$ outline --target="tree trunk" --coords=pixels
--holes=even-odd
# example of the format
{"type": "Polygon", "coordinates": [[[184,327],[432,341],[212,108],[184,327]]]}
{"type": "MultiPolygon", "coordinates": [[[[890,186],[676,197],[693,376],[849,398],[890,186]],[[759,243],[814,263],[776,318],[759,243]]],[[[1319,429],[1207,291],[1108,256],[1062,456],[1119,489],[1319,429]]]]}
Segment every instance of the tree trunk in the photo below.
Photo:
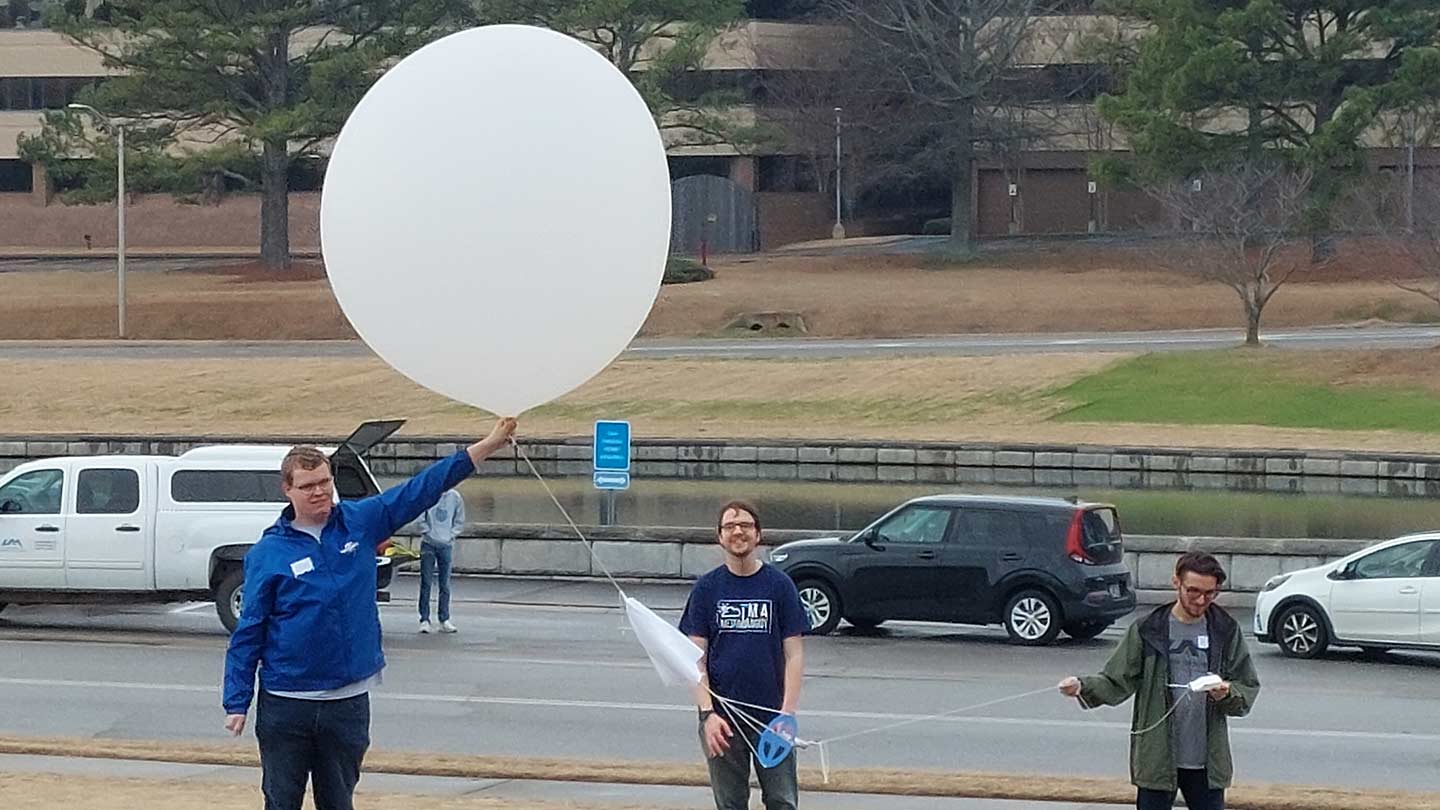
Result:
{"type": "Polygon", "coordinates": [[[973,248],[973,223],[974,178],[973,174],[974,146],[971,134],[973,130],[973,107],[965,105],[961,110],[956,123],[956,138],[957,150],[951,185],[951,230],[947,248],[956,253],[969,253],[973,248]]]}
{"type": "MultiPolygon", "coordinates": [[[[289,218],[288,205],[288,179],[289,157],[287,140],[283,137],[263,142],[261,177],[261,210],[260,225],[261,257],[267,269],[273,272],[287,271],[290,267],[289,218]]],[[[268,32],[264,56],[260,63],[266,106],[272,111],[284,109],[289,104],[289,30],[268,32]]]]}
{"type": "Polygon", "coordinates": [[[1257,347],[1261,345],[1259,335],[1262,309],[1262,305],[1253,300],[1253,295],[1251,300],[1245,300],[1246,320],[1247,318],[1245,346],[1250,347],[1257,347]]]}
{"type": "Polygon", "coordinates": [[[288,201],[288,151],[286,143],[268,141],[263,145],[260,232],[262,259],[267,269],[273,272],[285,271],[290,268],[289,220],[288,201]]]}
{"type": "Polygon", "coordinates": [[[1329,232],[1328,221],[1324,223],[1317,223],[1317,227],[1325,229],[1313,231],[1310,236],[1310,245],[1311,249],[1309,262],[1312,267],[1318,266],[1334,258],[1336,251],[1334,236],[1329,232]]]}

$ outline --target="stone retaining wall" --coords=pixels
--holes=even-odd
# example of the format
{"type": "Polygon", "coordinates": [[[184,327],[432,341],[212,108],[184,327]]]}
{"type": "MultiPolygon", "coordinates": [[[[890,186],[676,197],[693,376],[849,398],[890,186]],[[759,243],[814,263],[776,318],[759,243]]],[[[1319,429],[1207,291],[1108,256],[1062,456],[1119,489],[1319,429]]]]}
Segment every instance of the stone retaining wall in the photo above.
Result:
{"type": "MultiPolygon", "coordinates": [[[[1440,456],[1281,449],[1148,448],[1092,446],[769,441],[765,442],[646,439],[634,442],[632,474],[634,478],[910,482],[948,484],[1001,484],[1127,488],[1194,488],[1361,495],[1440,495],[1440,456]]],[[[125,437],[57,436],[0,439],[0,473],[25,460],[48,456],[117,453],[174,454],[201,444],[232,442],[262,443],[337,442],[340,437],[125,437]]],[[[373,471],[381,477],[410,475],[432,459],[452,453],[464,443],[453,437],[411,439],[379,445],[368,455],[373,471]]],[[[591,444],[584,438],[525,441],[524,450],[543,475],[588,475],[591,470],[591,444]]],[[[482,464],[481,475],[526,475],[529,469],[506,452],[482,464]]]]}

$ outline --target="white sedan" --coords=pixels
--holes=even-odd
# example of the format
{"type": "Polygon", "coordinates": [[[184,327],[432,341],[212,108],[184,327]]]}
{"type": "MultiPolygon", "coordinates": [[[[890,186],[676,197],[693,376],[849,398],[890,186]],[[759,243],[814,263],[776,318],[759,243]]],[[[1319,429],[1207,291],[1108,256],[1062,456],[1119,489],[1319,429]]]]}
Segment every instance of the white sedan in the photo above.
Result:
{"type": "Polygon", "coordinates": [[[1352,646],[1375,652],[1393,648],[1440,649],[1440,531],[1406,536],[1377,544],[1330,563],[1272,577],[1257,597],[1253,630],[1260,642],[1277,644],[1285,655],[1301,658],[1317,658],[1331,645],[1352,646]]]}

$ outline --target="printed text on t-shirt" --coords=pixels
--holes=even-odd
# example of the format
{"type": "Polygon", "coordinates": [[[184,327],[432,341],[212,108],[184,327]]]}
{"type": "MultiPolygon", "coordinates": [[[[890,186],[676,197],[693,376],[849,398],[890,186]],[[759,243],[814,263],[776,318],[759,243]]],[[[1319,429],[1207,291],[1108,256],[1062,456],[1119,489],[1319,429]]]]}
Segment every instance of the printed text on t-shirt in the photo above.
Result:
{"type": "Polygon", "coordinates": [[[717,601],[716,614],[717,629],[721,633],[769,633],[771,628],[772,602],[768,599],[730,599],[717,601]]]}

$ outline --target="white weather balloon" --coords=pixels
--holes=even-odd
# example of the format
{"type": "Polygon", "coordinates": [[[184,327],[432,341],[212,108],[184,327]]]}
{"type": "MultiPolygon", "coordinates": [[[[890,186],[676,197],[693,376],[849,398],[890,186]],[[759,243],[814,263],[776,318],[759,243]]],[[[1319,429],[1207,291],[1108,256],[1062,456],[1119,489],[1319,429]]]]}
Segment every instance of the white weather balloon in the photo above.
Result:
{"type": "Polygon", "coordinates": [[[567,393],[606,367],[638,332],[657,294],[668,249],[670,222],[669,178],[663,144],[647,107],[626,77],[595,51],[574,39],[545,29],[511,25],[477,28],[453,34],[415,51],[381,77],[352,112],[335,144],[321,197],[321,241],[329,278],[344,312],[365,342],[392,367],[429,389],[501,415],[515,415],[567,393]]]}

